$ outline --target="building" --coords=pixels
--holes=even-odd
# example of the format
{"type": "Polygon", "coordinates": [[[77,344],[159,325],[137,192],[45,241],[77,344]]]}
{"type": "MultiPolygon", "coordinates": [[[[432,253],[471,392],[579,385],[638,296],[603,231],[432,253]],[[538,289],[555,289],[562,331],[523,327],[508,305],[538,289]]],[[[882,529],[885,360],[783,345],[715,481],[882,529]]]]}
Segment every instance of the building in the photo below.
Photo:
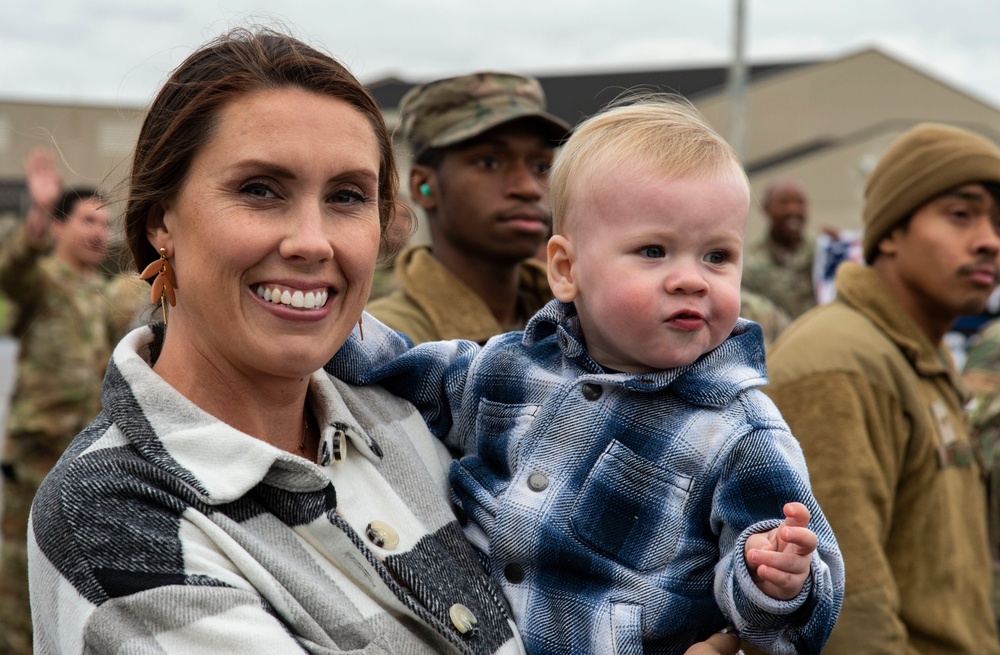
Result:
{"type": "MultiPolygon", "coordinates": [[[[777,177],[798,180],[809,193],[813,227],[860,228],[862,181],[882,150],[894,137],[919,121],[934,120],[966,127],[1000,143],[1000,109],[947,82],[879,50],[867,49],[828,59],[749,65],[746,98],[745,164],[756,196],[777,177]]],[[[0,102],[0,218],[21,215],[26,200],[20,163],[31,148],[42,144],[58,150],[67,184],[97,186],[109,192],[114,203],[123,201],[122,185],[144,109],[137,107],[0,102]]],[[[721,133],[726,135],[730,104],[726,88],[726,66],[539,76],[552,111],[574,124],[630,88],[673,92],[687,96],[721,133]]],[[[397,122],[399,100],[416,81],[385,79],[368,84],[392,126],[397,122]]],[[[756,239],[766,224],[757,210],[752,215],[748,238],[756,239]]],[[[409,168],[405,148],[400,144],[401,171],[409,168]]]]}

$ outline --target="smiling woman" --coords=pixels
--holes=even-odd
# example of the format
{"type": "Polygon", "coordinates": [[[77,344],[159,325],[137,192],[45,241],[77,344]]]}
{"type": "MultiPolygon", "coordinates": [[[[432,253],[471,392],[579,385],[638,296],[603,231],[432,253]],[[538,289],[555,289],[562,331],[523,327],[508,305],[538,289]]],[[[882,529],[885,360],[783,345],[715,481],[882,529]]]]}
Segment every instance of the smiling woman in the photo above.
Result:
{"type": "Polygon", "coordinates": [[[379,389],[354,389],[320,371],[359,321],[378,256],[391,249],[382,236],[395,220],[396,175],[389,137],[376,104],[351,74],[332,58],[288,36],[263,30],[235,30],[195,52],[173,73],[147,113],[135,152],[125,217],[129,242],[139,271],[163,256],[173,269],[176,301],[165,325],[140,328],[119,343],[104,382],[104,413],[78,437],[35,498],[29,543],[36,653],[118,652],[136,650],[183,653],[252,652],[522,652],[505,604],[465,541],[447,501],[446,457],[412,406],[379,389]]]}

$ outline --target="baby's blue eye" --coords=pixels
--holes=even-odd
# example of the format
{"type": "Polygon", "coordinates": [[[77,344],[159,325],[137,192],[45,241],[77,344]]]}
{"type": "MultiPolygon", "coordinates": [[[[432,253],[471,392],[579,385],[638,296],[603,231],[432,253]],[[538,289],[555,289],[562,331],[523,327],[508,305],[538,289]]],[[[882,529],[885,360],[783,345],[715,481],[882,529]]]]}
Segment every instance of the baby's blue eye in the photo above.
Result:
{"type": "Polygon", "coordinates": [[[665,251],[662,247],[656,246],[649,246],[642,248],[639,252],[645,256],[649,258],[661,258],[665,257],[665,251]]]}
{"type": "Polygon", "coordinates": [[[727,259],[726,254],[722,252],[718,251],[713,252],[709,253],[705,256],[705,261],[712,264],[719,265],[724,263],[727,259]]]}

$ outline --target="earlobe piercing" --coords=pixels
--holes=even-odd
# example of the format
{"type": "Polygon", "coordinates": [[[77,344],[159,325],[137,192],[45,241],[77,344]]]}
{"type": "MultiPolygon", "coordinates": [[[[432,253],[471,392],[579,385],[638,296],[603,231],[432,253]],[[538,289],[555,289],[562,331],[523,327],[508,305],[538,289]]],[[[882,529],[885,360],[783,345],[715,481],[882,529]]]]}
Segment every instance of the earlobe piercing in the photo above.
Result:
{"type": "Polygon", "coordinates": [[[428,183],[424,183],[418,186],[421,195],[429,198],[431,194],[431,190],[428,183]]]}

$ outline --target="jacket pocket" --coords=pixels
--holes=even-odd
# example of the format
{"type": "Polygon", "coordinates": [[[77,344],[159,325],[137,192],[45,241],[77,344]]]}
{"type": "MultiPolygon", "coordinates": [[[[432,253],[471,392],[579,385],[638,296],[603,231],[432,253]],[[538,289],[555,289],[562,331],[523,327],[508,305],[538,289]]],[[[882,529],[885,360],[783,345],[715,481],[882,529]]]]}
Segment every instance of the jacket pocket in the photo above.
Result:
{"type": "Polygon", "coordinates": [[[479,402],[476,418],[475,449],[479,456],[493,468],[509,478],[511,471],[517,468],[518,449],[524,440],[524,436],[528,434],[539,411],[539,405],[520,405],[504,404],[484,399],[479,402]]]}
{"type": "Polygon", "coordinates": [[[668,470],[636,454],[618,441],[612,441],[599,458],[585,480],[574,506],[571,522],[577,538],[610,559],[634,570],[647,571],[662,567],[673,557],[681,533],[685,528],[684,506],[688,497],[692,481],[690,477],[668,470]]]}

